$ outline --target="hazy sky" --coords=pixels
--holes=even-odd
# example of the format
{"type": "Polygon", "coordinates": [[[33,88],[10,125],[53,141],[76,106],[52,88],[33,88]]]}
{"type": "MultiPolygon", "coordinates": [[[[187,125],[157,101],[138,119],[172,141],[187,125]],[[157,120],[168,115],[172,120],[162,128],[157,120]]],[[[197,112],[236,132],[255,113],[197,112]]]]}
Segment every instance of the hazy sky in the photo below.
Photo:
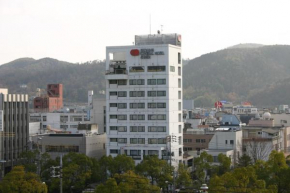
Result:
{"type": "Polygon", "coordinates": [[[130,45],[134,40],[134,34],[149,34],[149,19],[151,13],[151,32],[155,33],[163,26],[163,33],[182,33],[183,49],[183,58],[192,58],[240,43],[257,43],[269,45],[274,44],[290,44],[290,0],[268,0],[177,0],[173,1],[169,0],[73,0],[0,0],[0,65],[21,57],[31,57],[37,59],[45,57],[49,57],[70,62],[83,62],[98,59],[105,59],[105,47],[116,45],[130,45]]]}

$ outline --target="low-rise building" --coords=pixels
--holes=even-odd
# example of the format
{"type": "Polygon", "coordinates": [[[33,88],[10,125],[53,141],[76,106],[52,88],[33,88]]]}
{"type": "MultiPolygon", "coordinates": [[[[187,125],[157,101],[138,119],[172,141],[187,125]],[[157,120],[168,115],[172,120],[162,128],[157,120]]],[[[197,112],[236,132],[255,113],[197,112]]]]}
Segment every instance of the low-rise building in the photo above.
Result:
{"type": "Polygon", "coordinates": [[[105,143],[106,145],[106,134],[86,134],[80,133],[82,134],[46,134],[36,135],[32,137],[33,143],[38,146],[41,153],[47,153],[51,156],[52,160],[61,155],[64,155],[70,152],[82,153],[90,157],[100,158],[106,154],[105,143]]]}

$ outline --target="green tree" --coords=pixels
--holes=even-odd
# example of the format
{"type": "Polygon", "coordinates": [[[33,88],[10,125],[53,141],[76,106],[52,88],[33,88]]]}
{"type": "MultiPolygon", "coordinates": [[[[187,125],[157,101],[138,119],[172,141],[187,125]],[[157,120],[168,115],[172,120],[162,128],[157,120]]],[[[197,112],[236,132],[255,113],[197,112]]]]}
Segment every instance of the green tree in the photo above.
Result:
{"type": "Polygon", "coordinates": [[[205,183],[205,178],[208,173],[208,171],[212,169],[212,167],[213,157],[205,152],[204,150],[200,155],[199,157],[195,158],[194,159],[194,165],[193,178],[195,181],[199,183],[195,183],[195,185],[200,187],[201,184],[205,183]]]}
{"type": "Polygon", "coordinates": [[[178,176],[176,180],[177,187],[179,188],[183,187],[187,187],[191,186],[192,182],[190,175],[190,174],[187,169],[187,167],[185,167],[181,162],[178,167],[178,171],[177,172],[178,176]]]}
{"type": "Polygon", "coordinates": [[[47,193],[47,188],[45,184],[41,182],[39,176],[34,173],[30,172],[25,172],[25,171],[23,166],[15,166],[10,173],[7,174],[0,183],[0,192],[5,193],[33,193],[47,193]]]}
{"type": "Polygon", "coordinates": [[[135,164],[134,160],[130,157],[129,157],[124,154],[120,154],[113,158],[113,160],[110,166],[109,165],[109,170],[112,175],[116,174],[116,173],[120,174],[126,172],[130,170],[134,170],[135,168],[135,164]]]}
{"type": "Polygon", "coordinates": [[[239,156],[238,163],[238,167],[246,167],[252,165],[252,161],[251,157],[246,154],[243,154],[240,158],[239,156]]]}
{"type": "Polygon", "coordinates": [[[166,181],[170,183],[172,183],[173,178],[172,177],[173,167],[170,166],[167,161],[163,160],[161,160],[156,156],[144,156],[144,157],[141,163],[136,166],[136,170],[137,174],[145,176],[150,178],[151,184],[155,183],[156,181],[158,185],[163,188],[163,189],[167,187],[167,185],[166,181]]]}
{"type": "Polygon", "coordinates": [[[231,158],[228,157],[224,154],[220,153],[218,156],[218,163],[219,161],[218,170],[218,174],[221,175],[229,171],[230,170],[231,162],[231,158]]]}
{"type": "Polygon", "coordinates": [[[96,189],[95,193],[109,193],[113,192],[118,193],[159,193],[161,189],[154,185],[151,185],[149,180],[145,177],[140,176],[136,174],[132,171],[126,171],[128,172],[122,174],[118,174],[116,173],[113,178],[109,178],[104,185],[99,185],[96,189]]]}

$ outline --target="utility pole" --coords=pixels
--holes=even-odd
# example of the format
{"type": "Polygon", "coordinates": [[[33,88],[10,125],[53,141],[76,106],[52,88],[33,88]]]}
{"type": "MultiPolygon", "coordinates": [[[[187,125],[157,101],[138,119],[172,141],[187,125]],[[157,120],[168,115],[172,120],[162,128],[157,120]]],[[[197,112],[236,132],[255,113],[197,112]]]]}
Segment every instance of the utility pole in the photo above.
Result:
{"type": "Polygon", "coordinates": [[[58,166],[52,166],[51,169],[51,177],[54,178],[59,178],[60,180],[60,193],[63,193],[63,181],[62,177],[63,179],[62,170],[62,165],[63,167],[62,159],[62,155],[60,155],[60,165],[58,166]],[[55,169],[59,169],[58,174],[57,176],[55,170],[55,169]]]}
{"type": "Polygon", "coordinates": [[[62,186],[63,182],[62,168],[63,165],[62,160],[62,155],[60,155],[60,193],[63,193],[63,184],[62,186]]]}

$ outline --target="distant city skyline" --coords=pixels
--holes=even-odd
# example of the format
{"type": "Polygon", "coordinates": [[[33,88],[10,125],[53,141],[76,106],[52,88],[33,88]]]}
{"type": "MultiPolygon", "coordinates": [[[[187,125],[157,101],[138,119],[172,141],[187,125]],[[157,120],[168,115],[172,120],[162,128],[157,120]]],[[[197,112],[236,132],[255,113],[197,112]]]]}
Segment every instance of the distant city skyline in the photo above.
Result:
{"type": "Polygon", "coordinates": [[[284,44],[290,45],[290,27],[288,23],[290,2],[285,0],[280,1],[260,0],[239,0],[235,1],[229,0],[163,1],[142,1],[126,0],[122,1],[112,0],[102,1],[87,0],[83,1],[79,0],[39,0],[0,0],[0,65],[22,57],[30,57],[36,59],[47,57],[74,63],[105,59],[105,47],[112,45],[129,45],[134,43],[134,35],[150,33],[150,14],[151,16],[151,33],[155,34],[162,26],[162,33],[177,33],[182,34],[182,40],[183,58],[194,58],[207,53],[212,52],[242,43],[255,43],[267,45],[284,44]]]}

